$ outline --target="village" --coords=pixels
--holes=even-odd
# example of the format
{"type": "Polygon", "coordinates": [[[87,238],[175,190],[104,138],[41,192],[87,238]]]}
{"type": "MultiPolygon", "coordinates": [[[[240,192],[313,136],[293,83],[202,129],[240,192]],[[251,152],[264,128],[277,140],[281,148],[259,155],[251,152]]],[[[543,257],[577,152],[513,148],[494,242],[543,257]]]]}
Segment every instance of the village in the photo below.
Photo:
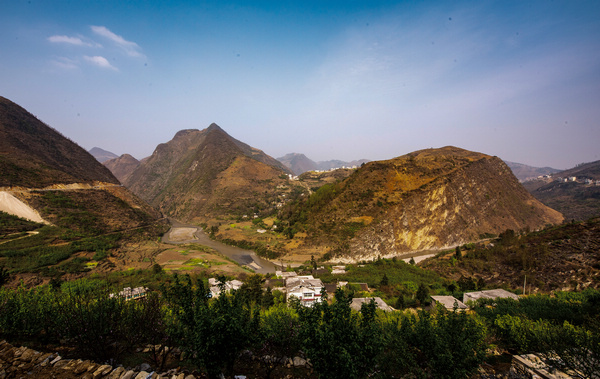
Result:
{"type": "MultiPolygon", "coordinates": [[[[360,289],[361,294],[372,292],[367,283],[350,283],[346,281],[338,281],[334,283],[323,283],[321,279],[316,278],[312,275],[299,275],[296,271],[277,271],[274,278],[264,279],[262,291],[278,290],[285,294],[285,300],[288,305],[296,303],[304,307],[312,307],[324,301],[324,296],[329,299],[333,299],[336,291],[340,289],[345,290],[352,288],[360,289]]],[[[470,312],[470,307],[482,299],[492,300],[505,299],[519,300],[521,296],[501,288],[467,292],[463,294],[462,301],[450,295],[430,295],[431,302],[423,306],[424,310],[434,312],[442,309],[449,312],[470,312]]],[[[555,379],[571,377],[547,364],[543,357],[537,354],[522,354],[513,356],[511,364],[511,371],[514,377],[536,377],[546,379],[555,379]]],[[[213,277],[208,279],[208,288],[211,298],[217,298],[241,289],[245,282],[235,279],[222,281],[218,278],[213,277]]],[[[376,308],[384,312],[394,312],[398,310],[388,305],[379,296],[351,298],[350,308],[356,312],[360,312],[363,305],[374,302],[376,308]]],[[[110,297],[119,296],[128,301],[136,301],[144,298],[148,293],[149,289],[145,287],[128,288],[116,294],[111,294],[110,297]]],[[[298,367],[306,367],[309,363],[301,357],[294,357],[291,364],[298,367]]],[[[345,266],[337,265],[330,268],[333,275],[346,274],[345,266]]],[[[314,270],[315,273],[327,271],[323,266],[314,270]]]]}

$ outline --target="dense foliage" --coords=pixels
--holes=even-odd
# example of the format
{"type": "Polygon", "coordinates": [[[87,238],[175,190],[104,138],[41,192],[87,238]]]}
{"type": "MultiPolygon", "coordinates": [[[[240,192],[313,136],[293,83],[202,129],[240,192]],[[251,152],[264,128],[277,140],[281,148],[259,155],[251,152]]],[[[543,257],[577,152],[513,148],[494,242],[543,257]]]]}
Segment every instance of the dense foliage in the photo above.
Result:
{"type": "MultiPolygon", "coordinates": [[[[566,369],[577,369],[585,377],[598,370],[600,291],[589,290],[579,293],[559,293],[555,296],[529,296],[518,301],[510,300],[482,301],[476,304],[473,313],[447,311],[442,309],[384,313],[377,310],[374,302],[364,304],[359,313],[350,309],[351,292],[338,290],[333,298],[309,308],[294,302],[288,305],[264,300],[269,297],[260,291],[260,274],[248,277],[242,289],[212,299],[204,279],[175,276],[164,282],[161,290],[137,301],[126,301],[118,296],[111,296],[106,282],[86,280],[30,289],[20,288],[16,290],[0,289],[0,338],[66,345],[76,349],[79,354],[99,361],[114,360],[118,362],[133,354],[137,347],[150,345],[165,352],[164,346],[177,346],[186,352],[187,366],[202,370],[210,377],[237,374],[241,366],[261,377],[273,377],[291,369],[295,377],[350,378],[428,377],[441,378],[463,378],[471,375],[484,360],[490,342],[515,353],[536,352],[546,356],[549,361],[566,369]],[[309,360],[313,371],[284,368],[288,360],[299,356],[309,360]]],[[[145,358],[160,370],[166,363],[165,356],[154,351],[145,358]]]]}
{"type": "Polygon", "coordinates": [[[588,286],[596,288],[600,286],[597,275],[600,264],[600,217],[582,222],[572,222],[531,232],[517,232],[509,229],[500,234],[498,238],[482,243],[465,245],[458,260],[454,250],[439,254],[440,259],[433,259],[422,262],[420,266],[437,272],[442,276],[448,278],[457,278],[461,276],[471,276],[477,279],[482,278],[489,285],[513,288],[523,288],[524,284],[545,292],[568,288],[580,290],[588,286]]]}
{"type": "Polygon", "coordinates": [[[580,377],[593,378],[600,370],[600,322],[597,316],[600,311],[600,291],[588,289],[579,293],[567,292],[559,292],[553,297],[546,295],[528,296],[517,301],[511,299],[481,300],[476,304],[475,311],[487,320],[494,331],[496,336],[507,348],[516,353],[540,353],[555,367],[580,372],[580,377]]]}
{"type": "Polygon", "coordinates": [[[39,228],[41,225],[37,223],[27,220],[18,217],[7,213],[0,210],[0,242],[8,238],[15,238],[14,234],[19,234],[18,236],[25,236],[27,231],[32,231],[39,228]]]}

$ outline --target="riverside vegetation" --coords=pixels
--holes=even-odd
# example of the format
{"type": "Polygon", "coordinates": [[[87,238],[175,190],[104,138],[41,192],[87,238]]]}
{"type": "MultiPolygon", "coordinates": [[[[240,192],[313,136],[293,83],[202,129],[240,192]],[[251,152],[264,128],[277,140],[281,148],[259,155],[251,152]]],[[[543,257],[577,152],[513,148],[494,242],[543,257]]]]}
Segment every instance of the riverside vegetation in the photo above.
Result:
{"type": "Polygon", "coordinates": [[[261,275],[250,275],[240,290],[212,299],[204,278],[168,275],[157,269],[151,273],[155,282],[162,282],[158,289],[139,301],[127,301],[117,296],[111,297],[108,281],[87,279],[27,289],[0,289],[0,334],[2,338],[37,345],[63,346],[97,361],[129,364],[144,359],[160,370],[175,363],[169,357],[167,346],[178,347],[187,353],[184,366],[210,377],[243,373],[253,377],[278,377],[288,374],[300,377],[347,378],[412,376],[416,377],[461,378],[473,373],[486,359],[492,364],[497,357],[487,356],[491,348],[505,350],[511,353],[543,353],[559,367],[579,371],[583,377],[591,378],[600,368],[600,325],[596,316],[600,310],[600,291],[591,289],[576,293],[559,292],[555,296],[535,295],[516,300],[481,301],[468,313],[435,308],[431,311],[404,311],[385,313],[377,310],[374,303],[364,304],[359,313],[350,309],[353,291],[337,289],[334,298],[308,309],[293,301],[286,305],[281,293],[261,290],[261,275]],[[293,357],[302,357],[310,361],[310,368],[288,368],[285,364],[293,357]],[[146,356],[136,355],[136,347],[154,346],[146,356]]]}

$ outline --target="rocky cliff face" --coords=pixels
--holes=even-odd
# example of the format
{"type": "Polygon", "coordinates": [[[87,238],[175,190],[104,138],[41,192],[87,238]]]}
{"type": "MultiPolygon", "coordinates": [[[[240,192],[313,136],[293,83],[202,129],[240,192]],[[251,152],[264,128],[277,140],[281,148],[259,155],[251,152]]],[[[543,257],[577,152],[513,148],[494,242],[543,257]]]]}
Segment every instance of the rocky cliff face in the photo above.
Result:
{"type": "Polygon", "coordinates": [[[337,246],[332,249],[337,260],[356,261],[395,256],[410,252],[450,247],[479,239],[487,233],[497,234],[507,229],[519,230],[540,228],[548,224],[560,223],[563,218],[561,214],[545,206],[534,198],[523,188],[507,166],[498,158],[453,147],[430,149],[415,152],[392,160],[367,163],[342,182],[332,187],[327,194],[317,192],[298,213],[306,212],[310,231],[316,237],[312,240],[325,246],[327,239],[323,236],[334,236],[328,240],[337,240],[337,246]]]}
{"type": "Polygon", "coordinates": [[[468,164],[413,191],[402,201],[390,209],[385,218],[381,218],[379,223],[363,230],[351,243],[351,253],[362,257],[395,256],[407,252],[451,247],[479,239],[486,234],[497,234],[507,229],[519,230],[526,229],[537,229],[549,224],[561,223],[563,218],[560,213],[544,206],[527,193],[512,174],[509,168],[497,157],[485,157],[468,164]]]}
{"type": "Polygon", "coordinates": [[[183,130],[177,133],[172,140],[157,147],[151,157],[141,162],[140,166],[124,181],[125,185],[138,195],[161,210],[164,214],[184,220],[198,220],[203,221],[215,216],[251,214],[274,206],[278,196],[278,188],[287,184],[286,170],[282,164],[260,151],[232,138],[214,123],[209,128],[202,130],[183,130]]]}

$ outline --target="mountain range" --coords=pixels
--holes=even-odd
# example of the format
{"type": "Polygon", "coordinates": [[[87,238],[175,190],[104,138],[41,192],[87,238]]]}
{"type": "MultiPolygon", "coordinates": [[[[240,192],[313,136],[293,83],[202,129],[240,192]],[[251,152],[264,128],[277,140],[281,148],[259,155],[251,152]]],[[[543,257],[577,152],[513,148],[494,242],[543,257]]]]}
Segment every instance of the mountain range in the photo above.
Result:
{"type": "Polygon", "coordinates": [[[140,163],[137,159],[129,154],[124,154],[105,161],[103,163],[113,174],[121,183],[125,183],[131,174],[139,167],[140,163]]]}
{"type": "Polygon", "coordinates": [[[562,170],[546,167],[537,167],[529,166],[524,164],[507,161],[504,161],[512,171],[517,178],[522,182],[529,180],[536,179],[541,176],[554,174],[562,170]]]}
{"type": "MultiPolygon", "coordinates": [[[[315,162],[302,153],[290,153],[276,159],[297,176],[309,171],[326,171],[334,169],[358,167],[365,163],[370,162],[368,159],[363,159],[351,161],[332,160],[315,162]]],[[[137,159],[128,154],[124,154],[120,157],[113,153],[94,146],[89,152],[100,162],[106,165],[121,182],[123,182],[122,178],[129,175],[136,167],[137,159]]],[[[516,177],[522,182],[535,179],[541,176],[553,174],[562,171],[549,167],[535,167],[515,162],[505,161],[516,177]]]]}
{"type": "MultiPolygon", "coordinates": [[[[444,248],[479,239],[483,235],[498,234],[507,229],[538,229],[548,224],[561,223],[562,215],[538,202],[519,183],[508,166],[498,158],[453,147],[423,150],[385,161],[363,162],[359,167],[326,173],[306,172],[293,181],[288,178],[291,169],[308,169],[312,162],[301,154],[288,154],[282,162],[236,140],[213,123],[205,130],[184,130],[177,133],[171,141],[159,145],[151,156],[143,161],[123,182],[128,188],[170,217],[201,223],[217,228],[217,238],[224,219],[239,219],[244,216],[277,214],[285,233],[291,237],[306,234],[294,247],[298,252],[308,248],[312,254],[319,256],[328,252],[340,259],[371,259],[378,256],[393,256],[416,251],[444,248]]],[[[293,252],[280,245],[281,254],[293,252]]]]}
{"type": "MultiPolygon", "coordinates": [[[[140,161],[126,154],[100,164],[90,154],[39,121],[17,105],[3,98],[2,129],[4,136],[0,166],[7,186],[39,187],[61,183],[108,183],[119,189],[119,182],[106,167],[110,167],[128,189],[166,216],[211,227],[216,237],[221,239],[229,222],[255,217],[275,217],[279,232],[272,235],[280,241],[274,245],[283,255],[303,250],[317,256],[329,255],[339,260],[353,261],[384,256],[396,256],[411,252],[455,246],[509,229],[528,230],[562,222],[562,215],[538,202],[520,184],[509,167],[498,158],[454,147],[422,150],[384,161],[320,162],[322,168],[340,165],[357,167],[323,173],[307,172],[292,180],[290,175],[318,165],[301,154],[290,154],[277,160],[231,136],[214,123],[204,129],[188,129],[177,132],[172,140],[158,145],[151,156],[140,161]],[[34,166],[37,159],[47,165],[34,166]],[[280,242],[285,234],[290,242],[280,242]]],[[[122,195],[121,199],[134,199],[133,195],[122,195]]],[[[96,148],[95,153],[108,155],[96,148]]],[[[147,209],[138,204],[136,209],[147,209]]]]}

